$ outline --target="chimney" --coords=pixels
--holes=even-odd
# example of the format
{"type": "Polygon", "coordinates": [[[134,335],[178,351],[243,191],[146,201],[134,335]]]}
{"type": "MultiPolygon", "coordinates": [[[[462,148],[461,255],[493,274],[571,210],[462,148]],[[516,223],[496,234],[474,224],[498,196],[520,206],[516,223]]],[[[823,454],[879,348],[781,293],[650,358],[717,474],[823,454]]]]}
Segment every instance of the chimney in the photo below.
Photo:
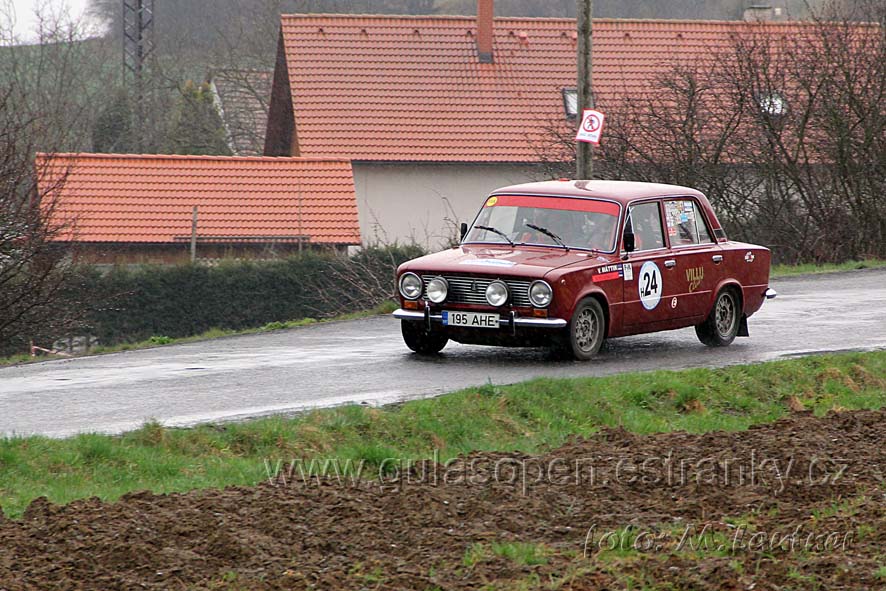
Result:
{"type": "Polygon", "coordinates": [[[477,44],[479,63],[493,63],[493,29],[494,7],[494,0],[478,0],[477,21],[477,44]]]}

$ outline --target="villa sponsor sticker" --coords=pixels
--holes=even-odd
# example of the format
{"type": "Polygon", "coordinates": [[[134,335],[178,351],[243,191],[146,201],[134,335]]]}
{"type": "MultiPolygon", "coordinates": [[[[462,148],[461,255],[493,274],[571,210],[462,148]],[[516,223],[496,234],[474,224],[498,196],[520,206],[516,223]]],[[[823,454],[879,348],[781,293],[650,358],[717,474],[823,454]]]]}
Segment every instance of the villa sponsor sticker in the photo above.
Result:
{"type": "Polygon", "coordinates": [[[686,270],[686,277],[688,284],[688,291],[693,292],[697,289],[703,280],[704,276],[704,267],[694,267],[686,270]]]}

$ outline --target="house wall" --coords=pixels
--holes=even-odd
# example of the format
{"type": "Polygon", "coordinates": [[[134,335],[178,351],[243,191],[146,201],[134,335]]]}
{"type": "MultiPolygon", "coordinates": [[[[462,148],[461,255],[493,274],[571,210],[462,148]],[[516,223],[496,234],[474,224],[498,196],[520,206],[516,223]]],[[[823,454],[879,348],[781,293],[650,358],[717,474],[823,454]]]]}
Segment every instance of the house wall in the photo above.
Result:
{"type": "Polygon", "coordinates": [[[432,249],[447,245],[452,237],[457,235],[459,222],[472,222],[488,193],[499,187],[542,179],[538,165],[526,164],[409,163],[389,163],[353,162],[353,168],[361,235],[364,244],[403,242],[415,242],[432,249]]]}

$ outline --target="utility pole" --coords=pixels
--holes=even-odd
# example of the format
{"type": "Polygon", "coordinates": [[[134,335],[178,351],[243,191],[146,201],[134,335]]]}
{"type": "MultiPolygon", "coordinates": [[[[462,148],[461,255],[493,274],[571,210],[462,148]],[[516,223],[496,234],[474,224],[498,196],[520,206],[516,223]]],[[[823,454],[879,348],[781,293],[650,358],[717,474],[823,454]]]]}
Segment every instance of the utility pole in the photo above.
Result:
{"type": "Polygon", "coordinates": [[[146,99],[145,76],[148,62],[154,49],[154,0],[122,0],[123,18],[123,68],[124,84],[129,83],[130,78],[133,87],[132,92],[135,98],[135,107],[134,120],[138,147],[139,151],[143,151],[145,146],[144,137],[144,120],[146,113],[145,105],[146,99]]]}
{"type": "MultiPolygon", "coordinates": [[[[577,0],[577,124],[581,125],[583,110],[595,108],[592,81],[592,20],[593,4],[592,0],[577,0]]],[[[591,179],[593,172],[593,146],[590,142],[576,141],[576,179],[591,179]]]]}
{"type": "Polygon", "coordinates": [[[197,231],[198,217],[198,207],[193,205],[192,214],[192,220],[190,244],[190,260],[192,264],[196,262],[197,231]]]}

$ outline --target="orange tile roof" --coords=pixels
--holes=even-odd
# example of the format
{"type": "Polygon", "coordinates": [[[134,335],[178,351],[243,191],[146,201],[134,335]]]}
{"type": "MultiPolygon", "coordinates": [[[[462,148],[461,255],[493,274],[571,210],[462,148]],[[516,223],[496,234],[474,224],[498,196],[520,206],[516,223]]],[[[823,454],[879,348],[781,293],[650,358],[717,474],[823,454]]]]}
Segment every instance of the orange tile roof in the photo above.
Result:
{"type": "Polygon", "coordinates": [[[191,239],[192,207],[198,206],[198,240],[263,242],[297,240],[297,236],[308,236],[311,243],[330,244],[360,244],[360,236],[351,162],[343,160],[291,158],[154,155],[78,154],[41,154],[36,155],[41,193],[59,185],[52,220],[60,224],[73,221],[72,228],[60,234],[59,239],[84,242],[168,243],[191,239]]]}
{"type": "MultiPolygon", "coordinates": [[[[561,90],[576,85],[576,28],[574,19],[495,18],[494,25],[494,64],[479,63],[476,47],[476,19],[472,17],[405,17],[323,15],[283,15],[281,28],[296,128],[295,133],[301,156],[348,158],[354,160],[401,161],[538,162],[538,150],[549,138],[546,130],[552,125],[566,126],[561,90]]],[[[731,34],[754,27],[782,35],[796,29],[798,23],[752,23],[740,21],[594,20],[593,48],[595,93],[598,107],[604,111],[622,95],[642,91],[651,77],[677,64],[713,58],[717,49],[727,48],[731,34]]]]}

